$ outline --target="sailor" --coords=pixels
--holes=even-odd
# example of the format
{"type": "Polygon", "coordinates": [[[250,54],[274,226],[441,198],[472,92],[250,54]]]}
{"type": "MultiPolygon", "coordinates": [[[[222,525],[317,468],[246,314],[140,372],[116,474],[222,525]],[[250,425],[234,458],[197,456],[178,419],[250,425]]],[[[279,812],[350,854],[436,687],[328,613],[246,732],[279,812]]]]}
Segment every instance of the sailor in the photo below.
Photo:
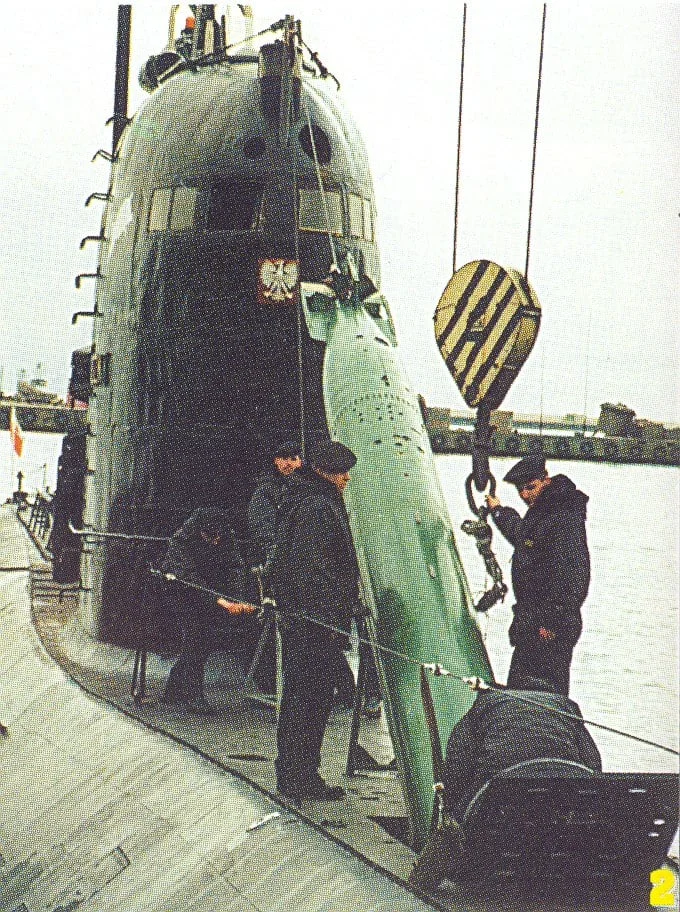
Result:
{"type": "Polygon", "coordinates": [[[172,669],[162,698],[163,702],[185,705],[188,710],[203,715],[215,713],[215,708],[204,698],[204,668],[213,640],[214,630],[224,618],[224,610],[234,616],[251,614],[255,609],[253,605],[241,602],[231,602],[182,583],[191,583],[201,587],[233,594],[239,584],[233,534],[227,514],[219,509],[202,507],[195,510],[170,540],[168,551],[162,566],[162,571],[177,578],[169,582],[169,591],[182,627],[182,645],[178,659],[172,669]]]}
{"type": "Polygon", "coordinates": [[[252,546],[252,563],[265,566],[271,558],[276,537],[277,515],[285,486],[291,475],[302,466],[302,452],[299,445],[291,441],[286,441],[276,448],[271,457],[271,462],[260,477],[248,507],[248,528],[252,546]]]}
{"type": "Polygon", "coordinates": [[[503,479],[516,486],[519,496],[529,508],[523,518],[512,508],[502,506],[498,497],[487,495],[486,501],[496,526],[513,546],[512,579],[516,603],[513,608],[514,616],[509,632],[510,642],[514,646],[507,686],[514,687],[517,675],[534,675],[551,681],[559,693],[568,695],[572,653],[582,631],[581,607],[587,595],[590,579],[590,561],[586,533],[586,507],[588,499],[565,475],[549,476],[543,455],[532,455],[524,458],[512,467],[503,479]]]}
{"type": "MultiPolygon", "coordinates": [[[[271,561],[276,540],[279,507],[286,487],[292,476],[303,464],[301,447],[292,441],[286,441],[275,449],[271,457],[271,464],[259,479],[248,508],[248,527],[254,564],[262,567],[265,587],[268,567],[271,561]]],[[[375,719],[381,717],[382,705],[377,671],[371,648],[361,643],[360,654],[366,670],[365,691],[362,714],[368,718],[375,719]]],[[[352,708],[355,700],[355,683],[354,676],[344,651],[338,651],[333,672],[335,679],[335,703],[346,708],[352,708]]],[[[275,689],[275,641],[273,635],[264,646],[256,670],[256,680],[262,692],[274,694],[275,689]]]]}
{"type": "MultiPolygon", "coordinates": [[[[252,569],[254,574],[259,575],[262,595],[268,595],[267,570],[272,558],[276,539],[279,508],[285,487],[293,474],[302,464],[302,448],[293,441],[285,441],[275,448],[269,456],[267,466],[259,478],[248,507],[248,528],[252,569]]],[[[254,674],[257,685],[263,693],[273,698],[276,691],[276,630],[268,613],[264,617],[265,626],[260,635],[266,640],[260,647],[260,654],[254,674]]]]}
{"type": "Polygon", "coordinates": [[[327,440],[315,445],[308,455],[308,466],[298,471],[286,489],[280,509],[279,528],[270,578],[282,620],[283,655],[283,688],[277,735],[278,754],[276,760],[277,789],[283,796],[299,802],[304,798],[331,800],[341,799],[345,793],[341,787],[328,785],[319,774],[322,741],[332,705],[335,682],[333,673],[359,603],[359,571],[342,495],[356,461],[355,453],[339,442],[327,440]]]}
{"type": "Polygon", "coordinates": [[[580,708],[575,702],[556,692],[551,681],[530,676],[516,675],[514,689],[493,689],[480,692],[470,710],[454,727],[448,741],[443,775],[444,793],[443,824],[430,837],[409,878],[411,883],[422,888],[435,888],[445,875],[454,879],[464,846],[465,832],[463,822],[465,812],[478,791],[494,776],[522,762],[543,759],[559,759],[579,764],[601,773],[602,765],[599,750],[583,723],[569,716],[581,717],[580,708]]]}

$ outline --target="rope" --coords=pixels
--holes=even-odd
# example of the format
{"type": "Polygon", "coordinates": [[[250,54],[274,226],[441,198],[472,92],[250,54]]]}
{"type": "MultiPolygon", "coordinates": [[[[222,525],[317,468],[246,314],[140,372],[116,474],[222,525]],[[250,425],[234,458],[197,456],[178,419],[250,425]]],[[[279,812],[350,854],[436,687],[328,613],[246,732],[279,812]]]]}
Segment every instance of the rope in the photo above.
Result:
{"type": "MultiPolygon", "coordinates": [[[[492,684],[477,676],[460,676],[439,663],[422,662],[394,649],[358,636],[358,642],[363,643],[379,651],[399,658],[416,667],[424,669],[436,677],[446,677],[465,685],[474,691],[485,691],[490,690],[502,692],[509,689],[502,685],[492,684]]],[[[541,702],[522,695],[522,691],[512,690],[513,696],[517,699],[569,719],[601,729],[680,757],[680,752],[661,744],[597,722],[569,712],[557,709],[541,702]]],[[[152,575],[177,584],[200,591],[215,597],[247,605],[255,611],[262,607],[248,603],[239,597],[229,596],[216,590],[178,577],[150,567],[149,571],[152,575]]],[[[270,605],[274,611],[285,618],[300,620],[320,627],[346,637],[348,632],[330,624],[297,612],[289,612],[270,605]]]]}
{"type": "Polygon", "coordinates": [[[533,149],[529,206],[525,274],[525,278],[528,282],[529,255],[530,251],[531,226],[533,202],[537,141],[542,74],[546,12],[547,6],[544,2],[543,11],[541,37],[537,91],[533,149]]]}
{"type": "Polygon", "coordinates": [[[331,77],[335,82],[338,90],[340,90],[340,83],[333,73],[331,73],[325,65],[321,61],[317,52],[313,51],[299,35],[300,44],[308,51],[311,59],[317,67],[321,77],[325,79],[331,77]]]}
{"type": "Polygon", "coordinates": [[[335,271],[339,269],[334,240],[332,235],[330,217],[325,190],[322,179],[314,137],[306,96],[303,93],[302,101],[307,123],[313,155],[313,159],[318,183],[322,199],[324,214],[326,223],[326,227],[333,264],[335,271]]]}
{"type": "MultiPolygon", "coordinates": [[[[305,453],[305,417],[304,384],[303,343],[303,313],[302,294],[300,287],[297,301],[296,314],[298,389],[300,417],[300,424],[299,428],[301,453],[304,459],[305,453]]],[[[299,222],[299,198],[297,157],[300,154],[298,150],[294,167],[293,184],[294,200],[293,204],[294,224],[295,257],[298,264],[298,270],[301,266],[300,257],[299,222]]],[[[301,274],[297,279],[301,283],[301,274]]]]}
{"type": "Polygon", "coordinates": [[[459,105],[457,145],[456,177],[455,190],[454,215],[453,259],[453,271],[455,274],[456,268],[457,239],[458,225],[459,182],[460,174],[461,143],[462,125],[463,87],[464,79],[465,43],[466,31],[466,20],[467,4],[464,2],[463,11],[462,40],[459,105]]]}
{"type": "Polygon", "coordinates": [[[170,537],[149,536],[145,535],[107,532],[85,529],[77,529],[69,522],[69,531],[77,536],[84,537],[111,538],[116,539],[138,541],[147,541],[162,542],[166,543],[170,541],[170,537]]]}
{"type": "MultiPolygon", "coordinates": [[[[258,38],[266,35],[271,32],[282,31],[286,23],[286,18],[281,19],[256,33],[248,37],[226,46],[221,53],[226,53],[244,45],[251,43],[258,38]]],[[[214,57],[218,55],[208,55],[214,57]]]]}

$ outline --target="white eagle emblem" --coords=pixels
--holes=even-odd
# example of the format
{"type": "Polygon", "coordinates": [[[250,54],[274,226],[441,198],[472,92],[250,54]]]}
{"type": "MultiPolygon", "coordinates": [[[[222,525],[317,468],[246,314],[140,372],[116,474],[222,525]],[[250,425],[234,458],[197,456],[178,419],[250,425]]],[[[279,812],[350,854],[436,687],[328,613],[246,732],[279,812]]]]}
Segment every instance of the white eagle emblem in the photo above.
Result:
{"type": "Polygon", "coordinates": [[[262,297],[272,303],[279,304],[290,302],[296,297],[299,274],[299,266],[296,260],[274,259],[266,259],[260,263],[259,275],[260,293],[262,297]]]}

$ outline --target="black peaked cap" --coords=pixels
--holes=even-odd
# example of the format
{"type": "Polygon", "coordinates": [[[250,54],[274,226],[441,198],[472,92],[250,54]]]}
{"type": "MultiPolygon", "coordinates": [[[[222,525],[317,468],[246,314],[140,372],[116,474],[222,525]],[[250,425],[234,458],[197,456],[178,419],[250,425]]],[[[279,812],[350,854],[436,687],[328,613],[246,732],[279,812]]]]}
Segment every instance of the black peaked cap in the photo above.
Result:
{"type": "Polygon", "coordinates": [[[293,441],[288,440],[277,446],[272,455],[272,458],[290,458],[301,457],[302,453],[301,446],[293,441]]]}
{"type": "Polygon", "coordinates": [[[504,480],[518,487],[534,480],[544,478],[546,471],[545,456],[534,454],[525,457],[513,466],[504,477],[504,480]]]}
{"type": "Polygon", "coordinates": [[[347,447],[338,441],[324,440],[314,446],[307,455],[307,461],[313,467],[330,474],[346,473],[357,463],[356,455],[347,447]]]}

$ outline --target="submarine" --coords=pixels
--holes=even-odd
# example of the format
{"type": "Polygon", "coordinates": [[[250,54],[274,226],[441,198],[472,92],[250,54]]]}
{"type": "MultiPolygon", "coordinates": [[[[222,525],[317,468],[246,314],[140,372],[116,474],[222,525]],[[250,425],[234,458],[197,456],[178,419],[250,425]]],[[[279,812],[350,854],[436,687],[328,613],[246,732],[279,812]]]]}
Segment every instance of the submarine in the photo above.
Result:
{"type": "MultiPolygon", "coordinates": [[[[346,497],[382,684],[390,735],[407,812],[409,845],[420,850],[432,825],[435,776],[431,736],[419,691],[419,674],[425,663],[463,679],[493,681],[417,397],[399,362],[396,332],[381,286],[376,209],[367,154],[356,126],[341,103],[335,79],[303,40],[301,25],[292,15],[272,24],[257,52],[251,39],[232,46],[213,5],[199,5],[177,39],[147,62],[139,77],[150,98],[128,119],[125,87],[116,92],[111,178],[103,212],[89,368],[87,433],[64,446],[61,480],[72,496],[57,498],[55,524],[102,534],[85,537],[76,571],[79,623],[94,641],[136,647],[142,623],[163,643],[168,619],[160,611],[139,617],[150,556],[198,505],[218,505],[230,512],[238,537],[246,538],[246,508],[265,454],[280,440],[295,438],[303,449],[324,436],[343,441],[359,456],[346,497]]],[[[443,687],[433,680],[431,697],[442,741],[475,699],[470,689],[443,687]]],[[[120,26],[117,74],[123,84],[129,57],[129,22],[120,26]]],[[[82,357],[74,358],[74,372],[82,385],[82,357]]],[[[65,534],[62,551],[74,547],[65,534]]]]}
{"type": "MultiPolygon", "coordinates": [[[[94,639],[133,646],[141,626],[136,612],[146,580],[149,549],[132,545],[124,536],[168,537],[198,505],[218,505],[230,513],[237,536],[245,538],[246,509],[264,458],[278,440],[295,439],[303,449],[325,436],[343,440],[358,454],[348,506],[367,601],[374,614],[377,646],[400,647],[418,660],[437,662],[461,676],[493,678],[474,613],[418,400],[398,362],[395,330],[386,298],[381,294],[376,208],[367,154],[359,132],[341,102],[336,81],[303,40],[300,22],[289,15],[270,27],[275,39],[253,52],[251,42],[229,47],[213,5],[200,5],[174,45],[147,61],[139,78],[151,96],[130,119],[122,108],[114,113],[114,125],[124,125],[114,145],[110,185],[103,214],[96,290],[82,512],[75,510],[75,526],[120,536],[85,543],[79,566],[79,623],[94,639]],[[334,276],[337,295],[323,281],[334,276]]],[[[412,845],[423,846],[433,813],[433,776],[427,723],[412,693],[419,687],[417,660],[409,666],[378,655],[391,734],[407,800],[412,845]]],[[[446,734],[471,705],[473,693],[433,688],[438,720],[446,734]]],[[[164,616],[144,621],[163,637],[164,616]]],[[[119,41],[121,69],[130,51],[119,41]]]]}

